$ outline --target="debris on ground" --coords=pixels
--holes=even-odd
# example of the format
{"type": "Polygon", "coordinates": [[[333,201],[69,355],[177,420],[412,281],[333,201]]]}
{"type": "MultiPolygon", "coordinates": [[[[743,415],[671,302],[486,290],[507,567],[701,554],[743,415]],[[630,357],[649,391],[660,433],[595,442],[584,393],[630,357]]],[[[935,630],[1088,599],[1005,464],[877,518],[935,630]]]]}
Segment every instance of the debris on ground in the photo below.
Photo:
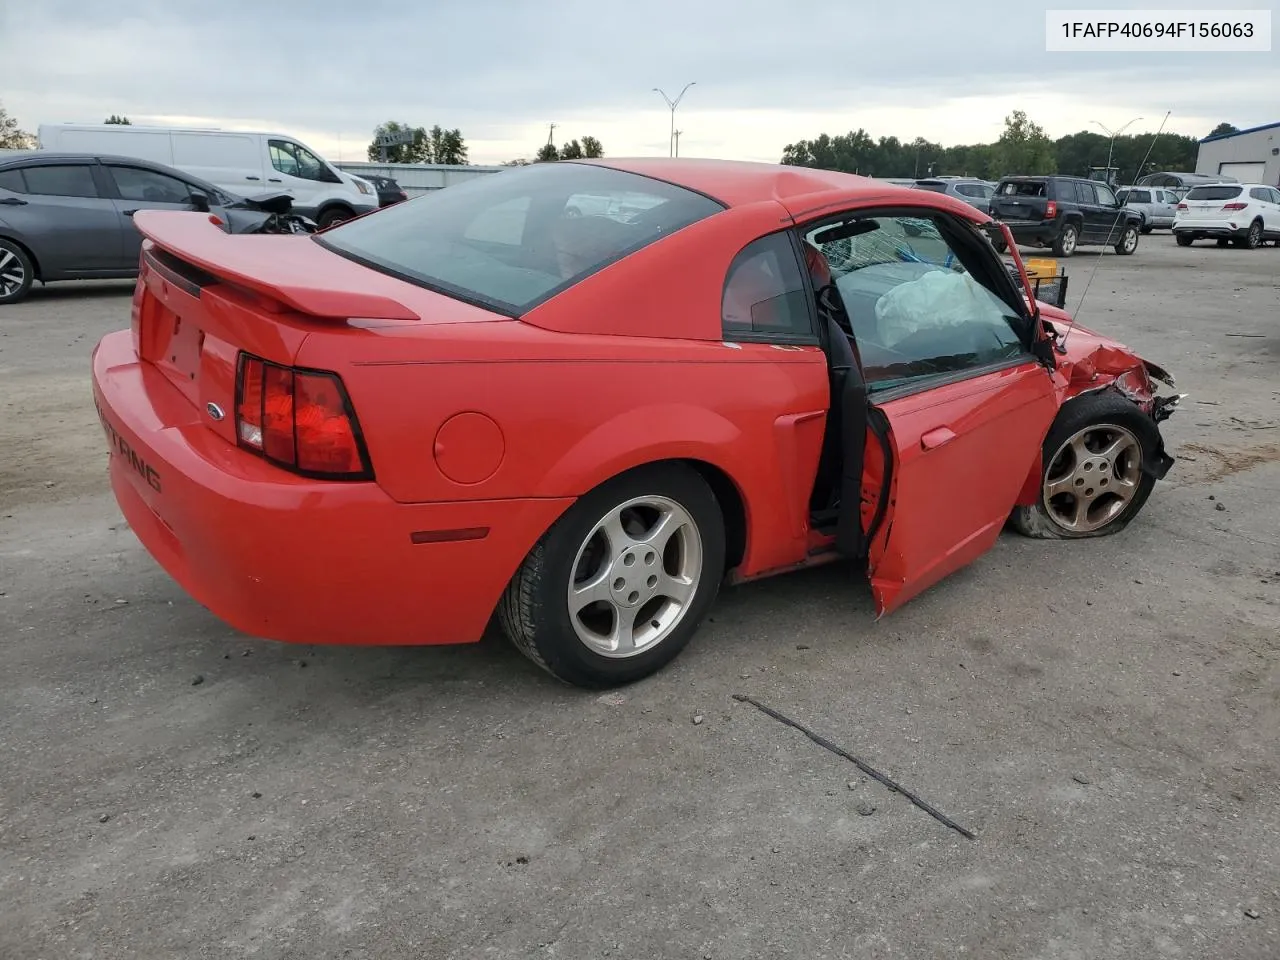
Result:
{"type": "Polygon", "coordinates": [[[701,725],[704,721],[703,715],[694,715],[691,722],[695,725],[701,725]]]}
{"type": "Polygon", "coordinates": [[[870,816],[876,812],[877,808],[874,804],[869,803],[865,801],[862,801],[857,804],[855,808],[858,814],[862,816],[870,816]]]}
{"type": "Polygon", "coordinates": [[[203,675],[196,675],[191,681],[191,686],[197,686],[203,683],[205,679],[203,675]]]}

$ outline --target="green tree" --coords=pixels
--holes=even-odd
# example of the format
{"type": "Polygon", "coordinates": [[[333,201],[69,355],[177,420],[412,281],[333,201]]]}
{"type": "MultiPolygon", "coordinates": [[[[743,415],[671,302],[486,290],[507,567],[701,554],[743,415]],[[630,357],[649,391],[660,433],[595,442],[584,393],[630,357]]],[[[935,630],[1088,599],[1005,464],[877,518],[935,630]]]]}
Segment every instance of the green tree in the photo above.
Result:
{"type": "Polygon", "coordinates": [[[4,107],[0,103],[0,149],[12,149],[16,150],[31,149],[35,148],[35,138],[30,134],[19,128],[17,120],[8,114],[4,107]]]}
{"type": "Polygon", "coordinates": [[[127,116],[123,116],[112,114],[109,118],[104,121],[104,124],[111,125],[132,125],[131,121],[127,116]]]}
{"type": "Polygon", "coordinates": [[[397,121],[388,121],[375,128],[374,137],[367,150],[367,158],[373,162],[382,162],[382,149],[376,144],[380,137],[387,134],[408,133],[413,137],[410,142],[386,147],[387,163],[430,163],[456,165],[468,164],[468,149],[459,129],[446,130],[437,124],[429,130],[421,126],[413,127],[397,121]]]}
{"type": "Polygon", "coordinates": [[[536,160],[542,162],[547,162],[559,160],[559,154],[556,147],[552,143],[548,143],[539,148],[536,155],[536,160]]]}
{"type": "Polygon", "coordinates": [[[994,173],[999,176],[1015,174],[1051,174],[1057,172],[1057,166],[1053,143],[1040,126],[1029,120],[1024,111],[1015,110],[1005,118],[1005,128],[994,146],[994,173]]]}
{"type": "Polygon", "coordinates": [[[1231,134],[1239,132],[1239,128],[1232,124],[1224,122],[1219,124],[1210,131],[1209,136],[1218,136],[1227,134],[1231,134]]]}
{"type": "Polygon", "coordinates": [[[559,151],[559,159],[564,160],[571,160],[582,159],[584,155],[583,150],[578,140],[575,139],[564,144],[559,151]]]}
{"type": "Polygon", "coordinates": [[[583,136],[582,143],[583,154],[585,158],[602,158],[604,155],[604,150],[602,144],[597,138],[590,136],[583,136]]]}

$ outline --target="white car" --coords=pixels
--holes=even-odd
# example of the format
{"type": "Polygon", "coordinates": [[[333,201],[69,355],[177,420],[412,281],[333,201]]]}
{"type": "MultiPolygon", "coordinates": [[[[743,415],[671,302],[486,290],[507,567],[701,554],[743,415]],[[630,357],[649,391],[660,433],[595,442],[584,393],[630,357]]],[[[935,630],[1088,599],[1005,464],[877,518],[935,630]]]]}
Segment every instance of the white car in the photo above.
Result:
{"type": "Polygon", "coordinates": [[[1221,247],[1233,241],[1237,247],[1252,249],[1261,246],[1267,239],[1280,243],[1280,189],[1262,184],[1221,183],[1193,187],[1178,204],[1172,229],[1179,246],[1189,246],[1197,239],[1214,238],[1221,247]]]}

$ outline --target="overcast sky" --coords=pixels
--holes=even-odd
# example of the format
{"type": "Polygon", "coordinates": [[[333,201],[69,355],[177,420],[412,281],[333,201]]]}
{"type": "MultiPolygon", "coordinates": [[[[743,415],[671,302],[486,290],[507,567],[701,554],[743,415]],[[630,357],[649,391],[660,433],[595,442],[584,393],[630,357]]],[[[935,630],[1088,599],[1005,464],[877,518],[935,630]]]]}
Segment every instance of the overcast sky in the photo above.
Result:
{"type": "Polygon", "coordinates": [[[777,161],[786,143],[863,127],[874,137],[893,135],[952,144],[995,139],[1009,110],[1022,108],[1052,136],[1143,118],[1126,132],[1154,131],[1169,110],[1167,131],[1202,136],[1224,119],[1242,128],[1280,120],[1280,52],[1241,54],[1045,53],[1045,9],[1093,7],[1198,8],[1221,6],[1272,10],[1273,30],[1280,25],[1280,0],[1118,3],[1027,0],[805,0],[791,5],[778,0],[490,0],[218,0],[0,0],[0,102],[29,132],[46,122],[100,122],[114,112],[139,122],[282,131],[309,143],[331,159],[362,160],[374,126],[385,120],[460,128],[476,164],[532,156],[556,122],[555,141],[594,134],[610,156],[666,154],[671,115],[654,86],[673,96],[694,80],[676,115],[681,155],[777,161]]]}

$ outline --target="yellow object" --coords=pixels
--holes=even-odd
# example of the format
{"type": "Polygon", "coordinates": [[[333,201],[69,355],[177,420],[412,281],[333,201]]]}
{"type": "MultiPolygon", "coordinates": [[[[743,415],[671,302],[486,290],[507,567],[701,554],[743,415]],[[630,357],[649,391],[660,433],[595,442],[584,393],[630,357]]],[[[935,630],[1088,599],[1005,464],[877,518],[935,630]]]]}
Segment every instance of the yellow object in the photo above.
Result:
{"type": "Polygon", "coordinates": [[[1056,277],[1058,272],[1057,260],[1049,258],[1028,258],[1023,262],[1030,278],[1047,278],[1056,277]]]}

